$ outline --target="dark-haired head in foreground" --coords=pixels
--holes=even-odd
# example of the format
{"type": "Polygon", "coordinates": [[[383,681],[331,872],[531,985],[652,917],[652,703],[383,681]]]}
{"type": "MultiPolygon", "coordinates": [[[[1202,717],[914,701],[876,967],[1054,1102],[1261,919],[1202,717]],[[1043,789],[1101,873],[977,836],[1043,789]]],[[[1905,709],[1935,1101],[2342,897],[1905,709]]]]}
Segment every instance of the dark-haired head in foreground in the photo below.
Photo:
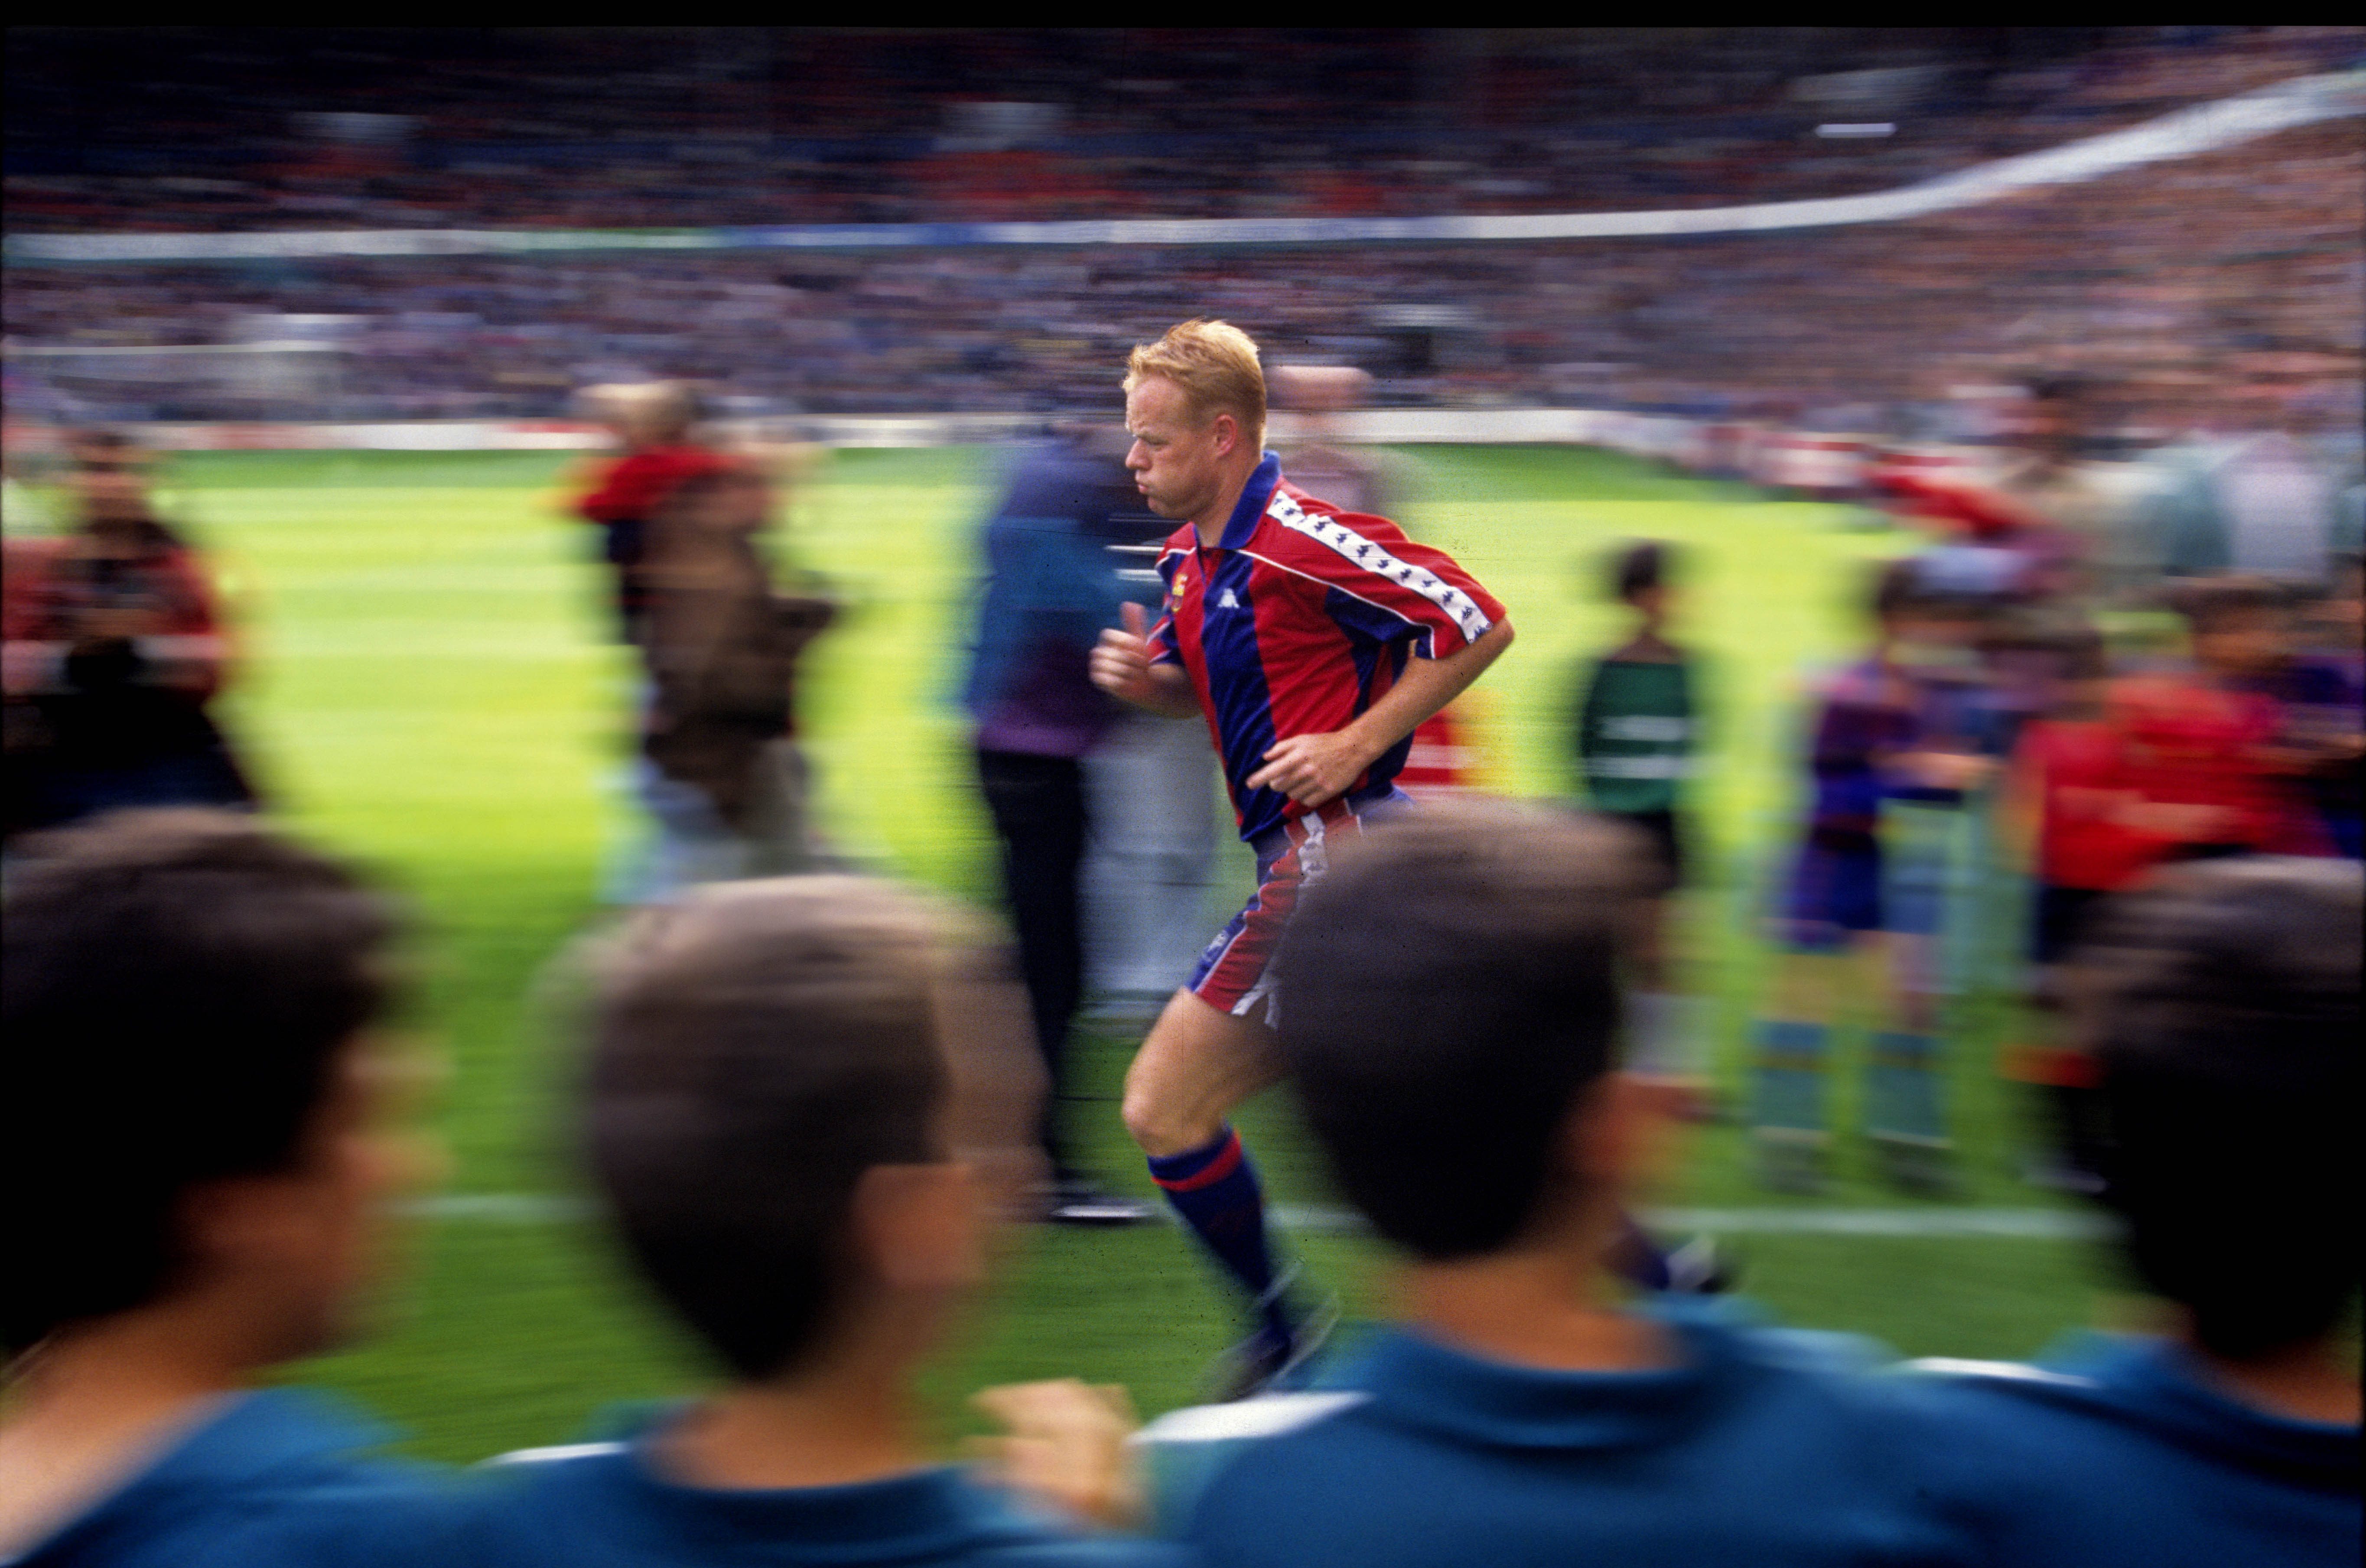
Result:
{"type": "Polygon", "coordinates": [[[2251,856],[2175,866],[2110,906],[2079,960],[2080,1024],[2099,1061],[2112,1133],[2104,1200],[2126,1220],[2126,1260],[2146,1287],[2187,1311],[2191,1342],[2211,1356],[2240,1363],[2326,1340],[2359,1288],[2362,1211],[2359,1151],[2361,874],[2353,861],[2251,856]]]}
{"type": "Polygon", "coordinates": [[[1628,834],[1615,827],[1501,807],[1430,808],[1377,835],[1307,891],[1280,958],[1287,1006],[1280,1033],[1301,1102],[1344,1191],[1383,1237],[1425,1261],[1449,1261],[1495,1252],[1561,1223],[1593,1197],[1571,1143],[1573,1115],[1615,1064],[1620,1020],[1617,964],[1640,878],[1628,834]]]}
{"type": "Polygon", "coordinates": [[[259,1373],[340,1339],[355,1298],[375,1272],[379,1202],[416,1160],[387,1126],[400,1058],[371,1028],[387,1002],[389,911],[347,872],[240,815],[182,811],[124,814],[28,843],[7,890],[0,959],[0,1047],[11,1115],[0,1149],[7,1201],[0,1225],[0,1319],[16,1386],[0,1435],[0,1556],[39,1544],[57,1561],[345,1562],[365,1538],[392,1555],[419,1541],[434,1511],[413,1481],[348,1459],[374,1438],[293,1394],[248,1392],[259,1373]]]}
{"type": "Polygon", "coordinates": [[[1032,1130],[1042,1081],[1019,994],[998,959],[949,910],[880,884],[840,875],[718,884],[639,915],[601,953],[582,1134],[589,1163],[627,1252],[648,1284],[728,1371],[727,1387],[658,1420],[630,1440],[508,1455],[523,1483],[478,1519],[464,1560],[486,1568],[583,1562],[669,1564],[803,1561],[1115,1564],[1166,1562],[1157,1549],[1069,1537],[950,1469],[932,1467],[913,1383],[957,1305],[986,1277],[990,1221],[1029,1194],[1041,1172],[1032,1130]]]}
{"type": "Polygon", "coordinates": [[[1933,1410],[1957,1427],[1950,1446],[1964,1466],[1955,1480],[1988,1538],[1983,1560],[2037,1568],[2155,1568],[2169,1563],[2349,1568],[2360,1560],[2359,1385],[2340,1323],[2359,1284],[2359,1018],[2361,873],[2355,863],[2247,856],[2177,864],[2101,906],[2070,964],[2072,1017],[2098,1061],[2112,1140],[2103,1156],[2104,1200],[2126,1223],[2119,1248],[2139,1281],[2172,1308],[2160,1334],[2070,1334],[2032,1364],[1927,1361],[1933,1410]]]}
{"type": "Polygon", "coordinates": [[[209,1185],[282,1176],[320,1156],[323,1117],[350,1119],[356,1039],[385,1006],[389,917],[380,901],[341,869],[239,816],[192,811],[130,814],[39,843],[13,876],[5,910],[5,1045],[9,1098],[17,1109],[5,1141],[11,1194],[41,1193],[39,1202],[10,1201],[0,1225],[9,1266],[0,1323],[7,1350],[18,1354],[60,1330],[124,1312],[203,1280],[209,1260],[187,1224],[194,1192],[209,1185]]]}
{"type": "Polygon", "coordinates": [[[1831,1345],[1757,1327],[1730,1302],[1665,1296],[1630,1304],[1606,1274],[1603,1254],[1647,1150],[1659,1088],[1617,1069],[1619,974],[1637,876],[1630,836],[1619,826],[1534,809],[1427,805],[1343,848],[1297,908],[1281,953],[1279,1032],[1301,1101],[1345,1193],[1402,1256],[1392,1283],[1404,1322],[1378,1331],[1334,1387],[1162,1416],[1144,1435],[1162,1515],[1217,1562],[1283,1568],[1445,1563],[1749,1562],[1799,1568],[1872,1560],[1966,1562],[1955,1527],[1925,1497],[1931,1458],[1946,1445],[1889,1384],[1866,1377],[1831,1345]]]}
{"type": "Polygon", "coordinates": [[[587,1156],[627,1248],[654,1288],[735,1375],[749,1381],[795,1376],[874,1311],[879,1292],[916,1261],[881,1257],[873,1222],[896,1202],[925,1193],[969,1239],[931,1263],[950,1287],[972,1282],[981,1267],[971,1221],[1028,1174],[1028,1129],[1040,1092],[1040,1073],[1018,1035],[1024,1015],[989,953],[963,938],[947,912],[883,885],[843,876],[719,885],[637,918],[604,957],[584,1123],[587,1156]]]}

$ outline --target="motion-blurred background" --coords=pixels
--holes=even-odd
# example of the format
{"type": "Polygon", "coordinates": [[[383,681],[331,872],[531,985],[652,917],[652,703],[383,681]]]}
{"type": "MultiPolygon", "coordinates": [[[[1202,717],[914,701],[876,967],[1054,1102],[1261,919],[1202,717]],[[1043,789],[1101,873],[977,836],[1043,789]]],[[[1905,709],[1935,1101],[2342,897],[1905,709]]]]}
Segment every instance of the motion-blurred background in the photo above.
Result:
{"type": "MultiPolygon", "coordinates": [[[[1277,442],[1336,444],[1384,479],[1391,513],[1464,562],[1510,606],[1521,640],[1459,713],[1460,786],[1576,799],[1572,715],[1586,661],[1626,635],[1602,563],[1621,539],[1673,540],[1684,563],[1676,633],[1702,660],[1708,721],[1692,799],[1701,864],[1681,918],[1719,1104],[1665,1195],[1671,1226],[1718,1234],[1754,1294],[1800,1322],[1875,1332],[1908,1352],[2013,1357],[2112,1308],[2062,1185],[2030,1182],[2044,1137],[1994,1063],[2024,1027],[2002,852],[1957,889],[1968,921],[1949,979],[1950,1179],[1902,1195],[1845,1141],[1819,1195],[1764,1192],[1749,1170],[1747,1033],[1771,969],[1760,919],[1797,829],[1805,694],[1859,644],[1868,563],[1946,544],[1977,520],[1895,476],[1973,482],[2033,441],[2032,410],[2066,402],[2045,450],[2092,504],[2072,524],[2099,567],[2079,602],[2129,671],[2181,658],[2165,585],[2244,570],[2282,584],[2301,642],[2355,643],[2366,28],[1094,29],[14,28],[7,49],[6,317],[12,772],[37,743],[32,589],[55,547],[146,507],[207,600],[199,694],[247,794],[411,895],[421,913],[417,1028],[450,1055],[451,1187],[423,1208],[422,1268],[379,1338],[307,1374],[362,1392],[444,1457],[566,1438],[611,1401],[661,1393],[697,1373],[621,1284],[580,1213],[558,1107],[567,1081],[565,950],[681,839],[647,777],[645,643],[617,634],[617,558],[576,513],[632,429],[591,390],[676,383],[695,400],[678,437],[764,475],[770,580],[838,611],[799,662],[794,730],[828,856],[999,908],[1003,881],[972,760],[985,525],[1026,442],[1115,426],[1124,352],[1190,315],[1241,324],[1275,366],[1361,369],[1350,408],[1303,399],[1277,416],[1277,442]]],[[[1132,1384],[1146,1411],[1183,1403],[1225,1334],[1224,1304],[1177,1233],[1045,1228],[942,1384],[949,1431],[978,1382],[1066,1372],[1132,1384]]],[[[1158,867],[1109,836],[1087,872],[1093,962],[1070,1127],[1111,1184],[1147,1194],[1109,1100],[1166,959],[1139,907],[1144,876],[1205,936],[1247,886],[1209,775],[1187,775],[1158,867]]],[[[1251,1129],[1313,1271],[1361,1301],[1370,1272],[1275,1096],[1251,1129]]]]}

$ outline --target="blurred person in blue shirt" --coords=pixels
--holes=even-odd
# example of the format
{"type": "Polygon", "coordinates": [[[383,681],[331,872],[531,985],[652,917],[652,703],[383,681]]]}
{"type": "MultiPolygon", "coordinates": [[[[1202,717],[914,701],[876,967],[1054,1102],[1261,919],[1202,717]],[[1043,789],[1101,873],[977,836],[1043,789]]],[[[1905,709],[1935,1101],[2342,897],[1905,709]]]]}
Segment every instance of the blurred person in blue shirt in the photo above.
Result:
{"type": "Polygon", "coordinates": [[[450,1499],[412,1469],[356,1457],[385,1435],[320,1394],[257,1386],[276,1368],[339,1343],[375,1270],[380,1203],[417,1158],[395,1122],[406,1064],[374,1027],[388,1003],[389,911],[344,871],[235,814],[178,810],[124,814],[30,842],[12,877],[5,911],[5,1072],[14,1114],[0,1156],[8,1195],[0,1312],[12,1383],[0,1431],[0,1559],[25,1568],[363,1565],[435,1562],[450,1499]]]}
{"type": "Polygon", "coordinates": [[[2111,1128],[2101,1201],[2124,1224],[2118,1250],[2127,1269],[2169,1309],[2161,1334],[2076,1337],[2032,1365],[1935,1360],[1937,1407],[1962,1433],[1963,1484],[1981,1501],[1997,1560],[2040,1568],[2211,1568],[2236,1563],[2355,1565],[2361,1551],[2360,1393],[2354,1347],[2361,1213],[2358,1146],[2361,874],[2357,863],[2319,858],[2238,857],[2178,864],[2106,908],[2077,963],[2075,1010],[2098,1063],[2111,1128]]]}
{"type": "Polygon", "coordinates": [[[1920,1496],[1929,1459],[1944,1441],[1903,1380],[1870,1376],[1851,1341],[1760,1327],[1732,1303],[1665,1297],[1628,1309],[1605,1265],[1628,1190],[1648,1165],[1662,1089],[1618,1072],[1618,959],[1649,883],[1619,829],[1505,807],[1457,802],[1377,829],[1308,889],[1282,946],[1280,1036],[1306,1115],[1342,1191],[1400,1257],[1395,1291],[1405,1315],[1321,1388],[1173,1413],[1144,1432],[1158,1520],[1218,1562],[1245,1564],[1809,1564],[1977,1562],[1974,1540],[1920,1496]]]}
{"type": "Polygon", "coordinates": [[[514,1483],[485,1506],[455,1561],[491,1565],[852,1562],[1110,1565],[1180,1562],[1171,1547],[1081,1536],[930,1457],[914,1380],[986,1277],[992,1221],[1028,1193],[1041,1168],[1031,1142],[1042,1077],[1027,1044],[1019,993],[947,913],[877,883],[839,875],[717,884],[636,917],[602,959],[581,1134],[592,1170],[629,1258],[650,1288],[726,1371],[721,1389],[642,1424],[629,1439],[520,1452],[501,1467],[514,1483]]]}
{"type": "Polygon", "coordinates": [[[1059,1125],[1062,1102],[1069,1089],[1069,1037],[1085,992],[1087,962],[1082,875],[1096,826],[1087,761],[1121,718],[1120,705],[1091,683],[1087,665],[1100,629],[1114,621],[1127,594],[1111,546],[1155,537],[1159,520],[1146,514],[1122,460],[1122,434],[1077,423],[1020,455],[981,539],[986,568],[963,700],[975,721],[974,753],[979,784],[998,841],[1005,893],[1047,1084],[1039,1134],[1053,1183],[1044,1215],[1060,1223],[1132,1223],[1154,1217],[1150,1205],[1104,1193],[1059,1125]]]}

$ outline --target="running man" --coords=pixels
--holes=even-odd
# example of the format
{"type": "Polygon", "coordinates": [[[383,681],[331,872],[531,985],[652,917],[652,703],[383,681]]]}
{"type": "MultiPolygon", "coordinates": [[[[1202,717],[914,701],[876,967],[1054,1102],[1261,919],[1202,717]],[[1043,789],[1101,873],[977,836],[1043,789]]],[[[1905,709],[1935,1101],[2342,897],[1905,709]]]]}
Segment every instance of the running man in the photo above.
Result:
{"type": "Polygon", "coordinates": [[[1406,802],[1393,785],[1414,728],[1471,683],[1513,640],[1503,606],[1443,552],[1414,542],[1386,518],[1345,512],[1287,483],[1276,456],[1262,449],[1267,392],[1255,343],[1229,323],[1193,320],[1132,352],[1125,381],[1129,468],[1152,512],[1178,522],[1157,563],[1167,592],[1155,625],[1138,606],[1125,606],[1126,629],[1105,631],[1091,661],[1094,681],[1114,695],[1156,713],[1205,716],[1221,758],[1243,838],[1257,855],[1258,889],[1205,952],[1189,983],[1171,999],[1132,1064],[1121,1114],[1169,1202],[1254,1302],[1256,1325],[1239,1352],[1235,1393],[1270,1383],[1311,1349],[1270,1257],[1258,1179],[1226,1117],[1281,1076],[1267,967],[1301,885],[1324,874],[1328,839],[1358,831],[1366,816],[1406,802]]]}

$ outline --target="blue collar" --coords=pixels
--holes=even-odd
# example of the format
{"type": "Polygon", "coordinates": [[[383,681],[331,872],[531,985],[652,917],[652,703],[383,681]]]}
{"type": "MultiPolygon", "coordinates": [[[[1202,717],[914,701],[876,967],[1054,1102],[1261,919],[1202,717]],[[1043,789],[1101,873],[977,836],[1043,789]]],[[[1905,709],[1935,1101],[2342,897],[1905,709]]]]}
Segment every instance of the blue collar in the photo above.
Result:
{"type": "Polygon", "coordinates": [[[2037,1361],[2038,1367],[2079,1380],[2077,1384],[2011,1384],[2014,1393],[2047,1403],[2114,1410],[2124,1417],[2180,1444],[2248,1469],[2276,1471],[2318,1487],[2355,1483],[2361,1433],[2358,1426],[2318,1423],[2282,1416],[2235,1401],[2211,1386],[2191,1353],[2165,1338],[2081,1331],[2055,1343],[2037,1361]]]}
{"type": "Polygon", "coordinates": [[[1282,479],[1278,453],[1268,450],[1249,478],[1215,547],[1233,551],[1245,547],[1282,479]]]}
{"type": "Polygon", "coordinates": [[[1608,1372],[1553,1371],[1486,1359],[1401,1327],[1381,1334],[1358,1372],[1343,1377],[1341,1386],[1369,1391],[1374,1415],[1495,1448],[1628,1449],[1667,1443],[1714,1417],[1775,1365],[1853,1371],[1872,1364],[1869,1348],[1850,1337],[1770,1329],[1751,1304],[1726,1297],[1707,1301],[1661,1297],[1646,1305],[1644,1313],[1668,1331],[1676,1363],[1649,1371],[1608,1372]]]}
{"type": "Polygon", "coordinates": [[[675,1482],[658,1472],[649,1440],[674,1410],[641,1413],[646,1424],[624,1442],[527,1468],[526,1487],[508,1506],[581,1536],[633,1542],[651,1551],[685,1543],[713,1560],[851,1563],[954,1561],[1004,1547],[1039,1544],[1053,1532],[952,1467],[928,1468],[872,1482],[806,1488],[708,1488],[675,1482]]]}

